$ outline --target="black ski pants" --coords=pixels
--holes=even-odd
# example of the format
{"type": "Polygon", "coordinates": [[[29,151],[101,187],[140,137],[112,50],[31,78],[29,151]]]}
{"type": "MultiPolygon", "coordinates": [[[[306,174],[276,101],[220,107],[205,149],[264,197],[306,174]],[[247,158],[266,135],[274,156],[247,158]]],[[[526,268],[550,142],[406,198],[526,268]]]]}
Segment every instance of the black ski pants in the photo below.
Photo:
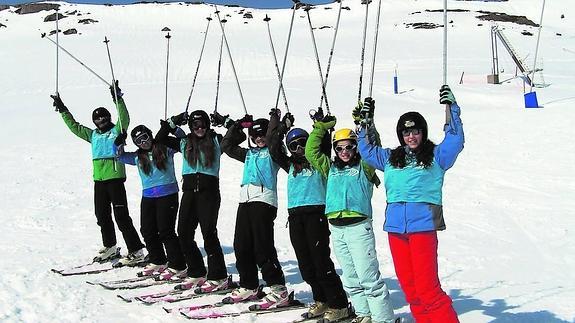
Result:
{"type": "Polygon", "coordinates": [[[293,208],[289,210],[289,227],[290,239],[295,251],[298,262],[299,269],[303,279],[311,286],[314,301],[327,303],[329,307],[338,309],[347,307],[347,297],[342,285],[340,278],[335,270],[333,261],[330,257],[330,233],[327,219],[324,213],[325,206],[318,205],[293,208]]]}
{"type": "Polygon", "coordinates": [[[217,280],[227,278],[227,270],[217,231],[217,224],[221,198],[219,190],[219,185],[210,189],[194,190],[184,190],[179,213],[178,227],[177,229],[181,247],[188,267],[188,277],[200,277],[207,275],[207,280],[217,280]],[[208,268],[206,269],[201,252],[195,240],[195,233],[199,224],[204,242],[204,249],[207,255],[208,268]]]}
{"type": "Polygon", "coordinates": [[[104,247],[111,247],[117,244],[114,223],[112,217],[112,206],[113,208],[114,218],[118,227],[122,234],[129,252],[134,252],[144,247],[134,226],[128,211],[126,193],[124,185],[125,179],[114,179],[103,181],[94,181],[94,196],[95,214],[97,219],[97,223],[100,227],[104,247]]]}
{"type": "Polygon", "coordinates": [[[277,208],[268,204],[261,202],[248,202],[239,204],[235,226],[234,245],[236,260],[236,267],[240,276],[240,286],[249,289],[255,289],[259,286],[258,266],[260,269],[264,280],[268,286],[277,285],[285,285],[285,278],[278,259],[274,243],[274,221],[277,215],[277,208]]]}
{"type": "Polygon", "coordinates": [[[149,256],[149,261],[154,264],[163,264],[168,262],[168,267],[178,270],[182,270],[186,268],[186,263],[180,247],[179,241],[175,231],[175,227],[179,201],[178,200],[178,193],[160,197],[142,197],[141,202],[141,226],[140,231],[144,239],[149,256]]]}

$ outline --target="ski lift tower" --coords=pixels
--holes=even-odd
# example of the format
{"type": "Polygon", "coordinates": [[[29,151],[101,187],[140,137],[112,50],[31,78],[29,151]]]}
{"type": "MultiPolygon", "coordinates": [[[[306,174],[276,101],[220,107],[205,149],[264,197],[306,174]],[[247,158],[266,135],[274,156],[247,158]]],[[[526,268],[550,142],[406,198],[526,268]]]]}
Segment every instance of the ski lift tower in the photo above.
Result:
{"type": "Polygon", "coordinates": [[[498,40],[502,44],[509,54],[514,62],[518,70],[522,72],[522,77],[528,85],[532,85],[532,80],[529,75],[532,72],[519,57],[518,53],[516,51],[513,47],[508,39],[503,33],[502,29],[498,28],[500,27],[496,25],[491,28],[492,63],[492,74],[487,76],[487,82],[490,84],[500,84],[499,76],[498,53],[498,40]]]}

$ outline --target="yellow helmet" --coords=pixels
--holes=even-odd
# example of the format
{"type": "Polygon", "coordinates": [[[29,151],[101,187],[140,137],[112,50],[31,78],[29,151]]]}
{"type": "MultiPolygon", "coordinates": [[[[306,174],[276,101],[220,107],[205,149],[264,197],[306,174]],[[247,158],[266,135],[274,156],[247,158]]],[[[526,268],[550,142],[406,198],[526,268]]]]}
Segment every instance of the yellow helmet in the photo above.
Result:
{"type": "Polygon", "coordinates": [[[355,132],[351,129],[347,128],[343,128],[334,132],[332,138],[332,145],[339,141],[344,140],[352,140],[357,142],[357,136],[355,132]]]}

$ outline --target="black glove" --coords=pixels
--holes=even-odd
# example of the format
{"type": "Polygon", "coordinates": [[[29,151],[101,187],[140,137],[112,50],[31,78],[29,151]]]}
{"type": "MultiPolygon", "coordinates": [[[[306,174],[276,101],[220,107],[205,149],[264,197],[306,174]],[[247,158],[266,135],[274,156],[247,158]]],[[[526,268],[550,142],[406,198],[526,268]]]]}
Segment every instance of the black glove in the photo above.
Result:
{"type": "Polygon", "coordinates": [[[189,116],[187,112],[183,112],[175,116],[170,117],[169,119],[170,125],[172,128],[176,128],[176,126],[180,126],[184,125],[188,122],[188,118],[189,116]]]}
{"type": "Polygon", "coordinates": [[[321,121],[324,117],[323,109],[321,107],[317,110],[312,110],[310,111],[310,115],[311,119],[315,122],[321,121]]]}
{"type": "Polygon", "coordinates": [[[53,100],[53,106],[57,109],[55,110],[61,113],[69,111],[67,107],[65,106],[60,97],[59,94],[55,94],[57,95],[50,95],[50,96],[53,100]]]}
{"type": "Polygon", "coordinates": [[[112,99],[116,104],[116,95],[117,97],[118,98],[122,98],[123,94],[120,88],[119,87],[119,81],[117,80],[115,80],[115,86],[116,87],[112,86],[109,87],[112,98],[112,99]],[[115,87],[115,92],[114,90],[115,87]]]}
{"type": "Polygon", "coordinates": [[[365,119],[373,119],[374,116],[375,102],[371,97],[366,97],[364,100],[363,106],[361,110],[361,114],[363,115],[365,119]]]}
{"type": "Polygon", "coordinates": [[[232,126],[234,122],[233,120],[229,118],[229,115],[220,115],[217,111],[210,115],[211,123],[214,127],[221,126],[222,126],[228,129],[232,126]]]}
{"type": "Polygon", "coordinates": [[[449,86],[447,85],[443,85],[440,89],[440,103],[442,104],[446,104],[451,105],[455,103],[456,103],[455,97],[454,96],[449,86]]]}
{"type": "Polygon", "coordinates": [[[250,128],[253,124],[253,118],[251,115],[247,114],[242,118],[237,121],[237,123],[243,128],[250,128]]]}
{"type": "Polygon", "coordinates": [[[295,120],[294,116],[289,112],[285,114],[281,121],[281,122],[285,127],[286,129],[290,129],[293,125],[295,120]]]}
{"type": "Polygon", "coordinates": [[[115,145],[118,147],[126,144],[127,133],[124,131],[123,131],[115,138],[114,142],[114,146],[115,145]]]}
{"type": "Polygon", "coordinates": [[[269,114],[270,116],[274,115],[274,114],[278,116],[278,118],[281,118],[281,110],[276,108],[271,108],[269,114]]]}

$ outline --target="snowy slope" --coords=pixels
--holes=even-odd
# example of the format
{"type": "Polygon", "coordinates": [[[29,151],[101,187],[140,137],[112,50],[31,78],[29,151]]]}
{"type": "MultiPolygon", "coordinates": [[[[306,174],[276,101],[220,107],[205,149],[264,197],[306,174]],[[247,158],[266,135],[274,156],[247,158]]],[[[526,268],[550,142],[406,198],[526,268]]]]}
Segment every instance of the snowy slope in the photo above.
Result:
{"type": "MultiPolygon", "coordinates": [[[[522,83],[516,79],[501,85],[485,84],[486,75],[491,73],[490,23],[475,18],[481,10],[523,15],[538,23],[541,1],[513,0],[503,2],[449,1],[449,7],[471,11],[450,13],[448,79],[461,106],[467,143],[455,166],[448,173],[444,187],[444,209],[448,229],[440,234],[439,266],[442,285],[451,296],[462,322],[575,322],[575,174],[572,124],[575,117],[575,5],[572,0],[548,1],[538,60],[548,87],[536,90],[542,109],[524,110],[522,83]],[[464,71],[463,84],[458,84],[464,71]]],[[[50,268],[77,264],[92,258],[101,242],[93,211],[91,171],[89,146],[72,135],[52,108],[49,96],[55,89],[55,46],[39,35],[55,29],[55,24],[42,22],[51,11],[18,16],[11,8],[0,13],[0,54],[0,108],[2,113],[0,169],[1,186],[0,285],[0,322],[148,322],[185,321],[178,316],[167,316],[160,307],[122,303],[113,292],[85,284],[87,277],[61,277],[49,272],[50,268]]],[[[205,18],[215,11],[207,5],[145,4],[112,7],[61,3],[63,12],[77,10],[82,16],[62,18],[59,29],[78,28],[79,35],[60,36],[60,44],[104,78],[111,79],[103,37],[108,36],[115,70],[131,115],[131,125],[146,124],[155,131],[164,115],[166,41],[162,27],[171,28],[168,115],[184,111],[207,22],[205,18]],[[83,18],[99,20],[94,24],[77,24],[83,18]]],[[[442,140],[443,107],[436,102],[442,79],[442,29],[407,29],[403,23],[426,22],[442,24],[442,13],[424,11],[442,8],[443,1],[386,0],[383,4],[373,97],[377,100],[376,122],[385,146],[396,146],[395,122],[404,111],[419,110],[428,120],[431,140],[442,140]],[[398,70],[401,95],[393,95],[392,79],[395,66],[398,70]]],[[[227,34],[248,112],[263,118],[276,99],[277,80],[263,18],[269,14],[277,54],[282,58],[291,14],[290,10],[251,10],[254,19],[244,19],[237,8],[221,7],[222,15],[228,15],[227,34]]],[[[346,0],[337,41],[328,87],[330,107],[341,127],[353,125],[349,114],[357,98],[364,7],[355,0],[346,0]]],[[[306,112],[320,103],[319,77],[304,11],[299,10],[296,16],[284,83],[291,112],[296,116],[296,126],[312,128],[306,112]]],[[[59,80],[61,97],[79,121],[91,126],[90,112],[98,106],[112,107],[107,86],[61,51],[59,80]]],[[[234,274],[233,231],[242,165],[224,156],[221,175],[222,203],[219,228],[229,272],[234,274]]],[[[285,190],[286,174],[279,175],[280,206],[276,223],[276,247],[290,286],[303,301],[311,301],[310,288],[301,280],[285,224],[287,219],[285,190]]],[[[190,107],[213,111],[220,30],[216,20],[211,23],[204,56],[190,107]]],[[[385,191],[380,187],[373,198],[378,256],[397,314],[409,320],[409,310],[395,276],[385,233],[381,230],[385,205],[385,191]]],[[[244,114],[229,61],[225,55],[222,71],[219,110],[236,118],[244,114]]],[[[536,34],[536,28],[501,22],[516,51],[532,66],[536,37],[520,35],[525,30],[536,34]]],[[[140,184],[134,167],[128,169],[127,191],[132,217],[138,226],[140,184]]],[[[337,5],[319,6],[311,12],[315,27],[334,26],[337,5]]],[[[334,29],[315,29],[324,72],[334,29]]],[[[297,317],[298,311],[258,317],[245,316],[221,321],[285,322],[297,317]]],[[[369,80],[376,5],[371,6],[364,86],[369,80]]],[[[113,279],[133,276],[134,269],[122,269],[89,279],[113,279]]],[[[500,46],[500,67],[511,77],[515,66],[500,46]]]]}

